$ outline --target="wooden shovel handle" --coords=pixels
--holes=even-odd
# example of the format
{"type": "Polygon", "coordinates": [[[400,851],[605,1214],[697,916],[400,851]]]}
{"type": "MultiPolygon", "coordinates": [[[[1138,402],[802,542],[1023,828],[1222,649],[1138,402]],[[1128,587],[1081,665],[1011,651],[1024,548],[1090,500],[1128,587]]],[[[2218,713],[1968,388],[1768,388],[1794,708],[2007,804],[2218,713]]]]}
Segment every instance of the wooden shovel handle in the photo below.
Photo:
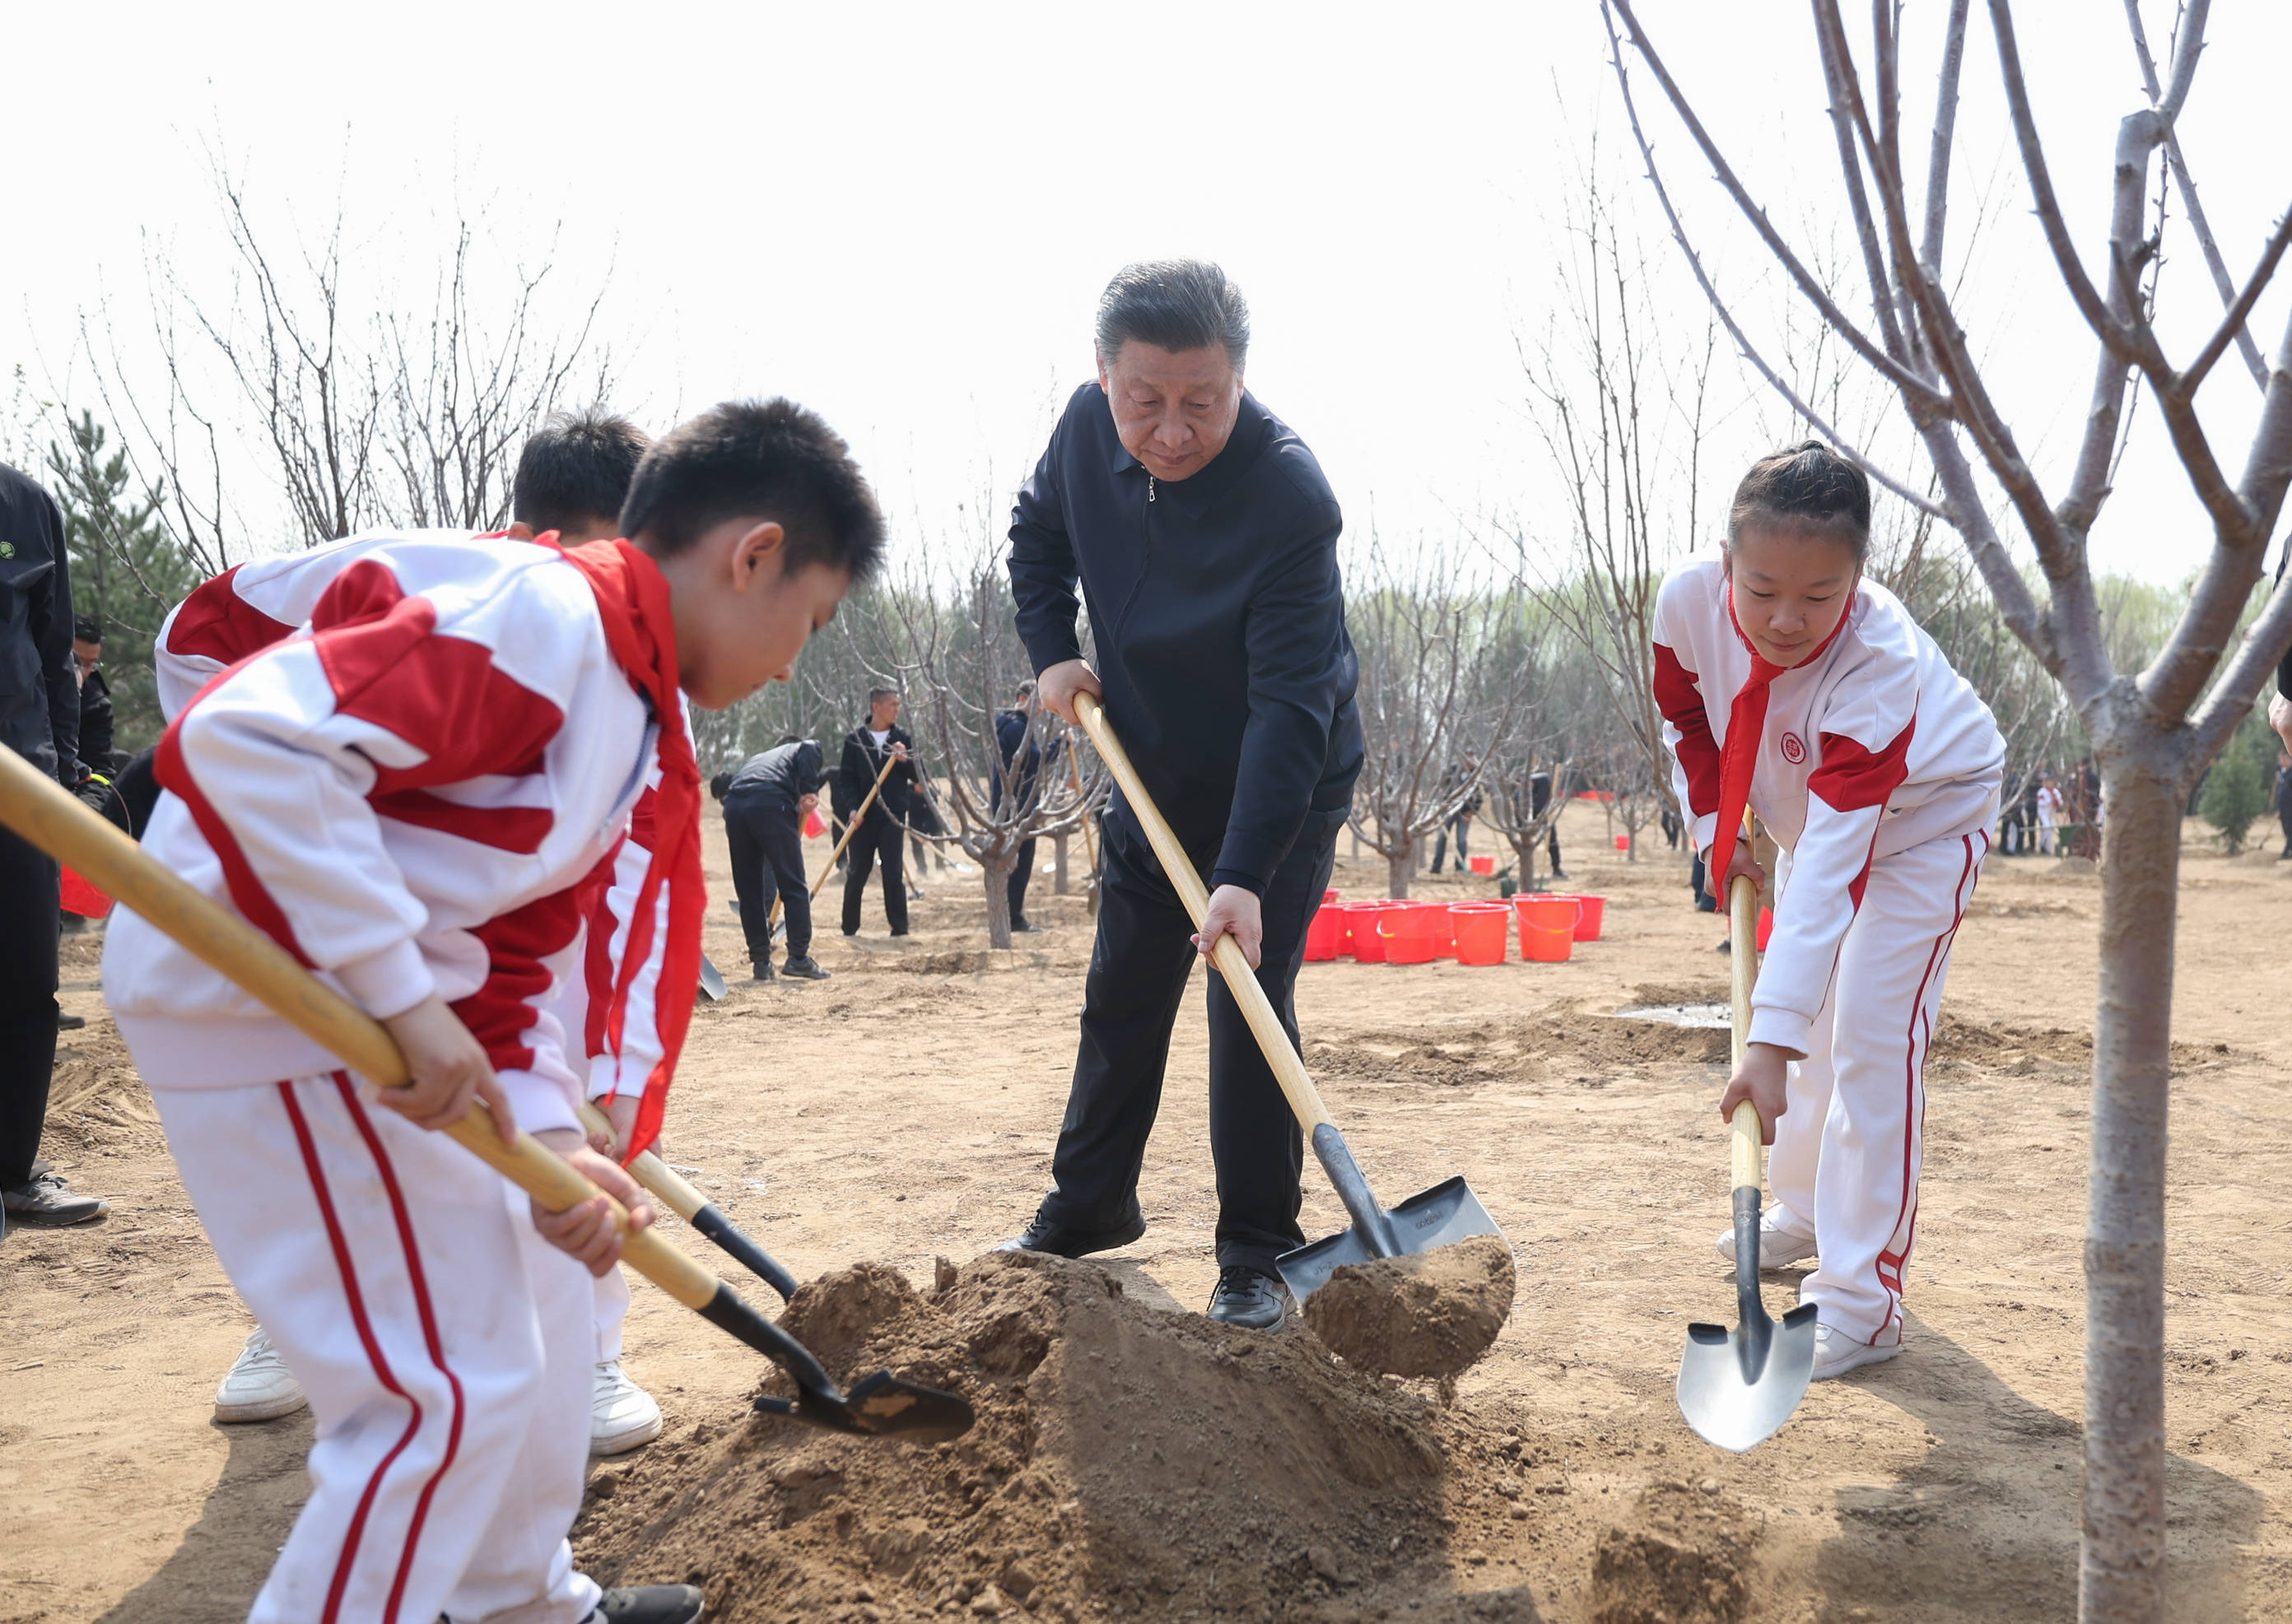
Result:
{"type": "MultiPolygon", "coordinates": [[[[404,1087],[409,1080],[402,1057],[384,1027],[310,973],[277,944],[187,884],[13,752],[0,747],[0,823],[79,872],[342,1059],[349,1068],[383,1088],[404,1087]]],[[[475,1108],[445,1131],[550,1210],[561,1211],[601,1193],[563,1159],[521,1130],[512,1142],[502,1141],[488,1112],[475,1108]]],[[[719,1290],[715,1277],[646,1230],[627,1233],[623,1259],[689,1307],[706,1307],[719,1290]]],[[[626,1231],[626,1213],[616,1208],[617,1224],[626,1231]]]]}
{"type": "MultiPolygon", "coordinates": [[[[1335,1124],[1239,943],[1230,935],[1221,935],[1211,957],[1258,1041],[1291,1108],[1309,1138],[1320,1125],[1335,1124]]],[[[1082,693],[1074,701],[1076,714],[1108,765],[1144,830],[1165,872],[1198,929],[1207,912],[1208,894],[1182,845],[1153,803],[1121,744],[1115,736],[1099,700],[1082,693]]]]}
{"type": "MultiPolygon", "coordinates": [[[[1757,888],[1748,877],[1738,876],[1730,887],[1730,953],[1731,983],[1731,1058],[1732,1068],[1739,1069],[1747,1054],[1752,994],[1757,973],[1757,888]]],[[[1755,1106],[1747,1098],[1736,1108],[1731,1122],[1731,1182],[1734,1187],[1759,1186],[1763,1178],[1762,1129],[1755,1106]]],[[[1744,840],[1750,839],[1749,821],[1747,816],[1744,840]]]]}

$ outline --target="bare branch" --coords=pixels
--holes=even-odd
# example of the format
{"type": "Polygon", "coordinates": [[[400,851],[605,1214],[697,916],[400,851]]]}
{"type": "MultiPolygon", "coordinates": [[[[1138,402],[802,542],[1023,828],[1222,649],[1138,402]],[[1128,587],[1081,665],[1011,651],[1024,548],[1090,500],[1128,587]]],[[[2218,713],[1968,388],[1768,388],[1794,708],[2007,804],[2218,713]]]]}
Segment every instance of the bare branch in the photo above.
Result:
{"type": "Polygon", "coordinates": [[[2292,645],[2292,571],[2278,583],[2202,706],[2192,718],[2186,772],[2191,779],[2218,755],[2252,708],[2292,645]]]}
{"type": "Polygon", "coordinates": [[[1943,251],[1950,164],[1965,44],[1971,0],[1951,0],[1940,73],[1926,186],[1925,229],[1920,249],[1920,262],[1933,275],[1940,276],[1943,251]]]}
{"type": "MultiPolygon", "coordinates": [[[[2222,323],[2194,361],[2178,375],[2177,388],[2191,398],[2231,342],[2252,343],[2247,325],[2252,309],[2277,269],[2288,245],[2292,245],[2292,210],[2288,210],[2264,248],[2259,264],[2230,303],[2222,323]]],[[[2266,369],[2263,366],[2256,374],[2265,388],[2266,369]]]]}

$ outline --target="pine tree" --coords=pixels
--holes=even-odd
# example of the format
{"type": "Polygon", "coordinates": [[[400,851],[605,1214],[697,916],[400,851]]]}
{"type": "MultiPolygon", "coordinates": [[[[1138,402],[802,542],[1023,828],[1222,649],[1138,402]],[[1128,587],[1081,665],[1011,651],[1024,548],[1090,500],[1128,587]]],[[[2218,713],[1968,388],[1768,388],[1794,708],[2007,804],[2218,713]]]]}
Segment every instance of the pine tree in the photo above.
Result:
{"type": "Polygon", "coordinates": [[[69,445],[50,444],[46,459],[52,491],[65,515],[76,615],[95,616],[104,631],[104,664],[114,703],[117,745],[123,750],[137,751],[156,741],[162,726],[152,663],[152,644],[167,612],[198,583],[199,573],[177,546],[159,516],[165,493],[157,487],[134,494],[135,478],[123,451],[107,451],[109,433],[85,410],[77,420],[67,420],[69,445]]]}

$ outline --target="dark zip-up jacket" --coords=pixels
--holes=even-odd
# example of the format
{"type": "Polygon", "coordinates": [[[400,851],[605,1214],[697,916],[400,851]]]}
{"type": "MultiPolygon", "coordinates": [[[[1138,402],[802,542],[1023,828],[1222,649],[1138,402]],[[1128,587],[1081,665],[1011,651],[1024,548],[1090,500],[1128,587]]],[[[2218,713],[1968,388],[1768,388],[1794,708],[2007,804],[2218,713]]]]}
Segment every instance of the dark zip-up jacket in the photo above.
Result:
{"type": "Polygon", "coordinates": [[[1010,709],[997,713],[995,723],[997,752],[1004,770],[990,776],[990,810],[1002,807],[1006,777],[1011,786],[1014,804],[1026,812],[1031,812],[1036,805],[1041,772],[1046,765],[1060,757],[1062,741],[1053,737],[1047,749],[1032,738],[1032,721],[1027,711],[1010,709]]]}
{"type": "Polygon", "coordinates": [[[73,610],[63,520],[48,491],[12,467],[0,463],[0,744],[31,760],[67,788],[77,788],[80,694],[72,656],[73,610]]]}
{"type": "Polygon", "coordinates": [[[1158,806],[1190,848],[1218,848],[1211,884],[1236,884],[1262,894],[1311,813],[1346,808],[1364,753],[1356,705],[1357,663],[1346,628],[1336,550],[1341,512],[1314,456],[1294,432],[1246,392],[1231,438],[1209,465],[1181,483],[1158,481],[1121,447],[1105,393],[1094,382],[1077,390],[1014,507],[1009,565],[1020,631],[1037,671],[1081,655],[1076,613],[1086,605],[1109,715],[1158,806]]]}
{"type": "Polygon", "coordinates": [[[767,797],[784,803],[792,811],[804,794],[815,793],[828,777],[819,744],[809,739],[778,746],[749,758],[733,775],[723,799],[767,797]]]}
{"type": "Polygon", "coordinates": [[[908,815],[910,791],[915,782],[914,747],[911,736],[897,725],[889,730],[883,748],[876,747],[870,729],[864,724],[844,738],[832,806],[838,819],[848,821],[873,786],[892,744],[907,744],[910,758],[894,768],[885,777],[876,804],[905,824],[908,815]]]}

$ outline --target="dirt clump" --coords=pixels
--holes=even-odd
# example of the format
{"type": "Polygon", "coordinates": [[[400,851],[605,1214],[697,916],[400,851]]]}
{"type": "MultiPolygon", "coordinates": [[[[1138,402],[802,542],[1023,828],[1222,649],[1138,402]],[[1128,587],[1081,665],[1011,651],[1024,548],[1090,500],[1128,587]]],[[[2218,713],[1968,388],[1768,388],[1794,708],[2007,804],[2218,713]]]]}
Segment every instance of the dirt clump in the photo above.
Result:
{"type": "Polygon", "coordinates": [[[1735,1624],[1746,1616],[1750,1599],[1748,1557],[1761,1529],[1756,1515],[1721,1492],[1717,1482],[1706,1479],[1699,1487],[1678,1482],[1652,1483],[1639,1498],[1633,1524],[1603,1530],[1596,1544],[1592,1593],[1594,1624],[1735,1624]]]}
{"type": "Polygon", "coordinates": [[[1479,1235],[1419,1255],[1382,1258],[1341,1267],[1304,1303],[1303,1318],[1318,1338],[1349,1363],[1370,1373],[1434,1379],[1452,1379],[1479,1359],[1493,1343],[1510,1315],[1517,1280],[1510,1247],[1498,1236],[1479,1235]]]}
{"type": "Polygon", "coordinates": [[[847,1438],[759,1417],[673,1435],[632,1466],[601,1471],[576,1541],[582,1564],[606,1583],[681,1580],[703,1585],[722,1624],[777,1624],[791,1617],[877,1621],[947,1613],[1094,1620],[1117,1615],[1270,1620],[1344,1593],[1351,1601],[1386,1585],[1421,1594],[1445,1545],[1444,1479],[1485,1455],[1468,1423],[1409,1391],[1349,1370],[1311,1336],[1268,1336],[1134,1303],[1110,1273],[1038,1253],[992,1253],[961,1267],[927,1297],[889,1267],[867,1264],[811,1282],[790,1305],[784,1321],[842,1381],[884,1368],[969,1398],[980,1420],[963,1439],[931,1446],[847,1438]]]}

